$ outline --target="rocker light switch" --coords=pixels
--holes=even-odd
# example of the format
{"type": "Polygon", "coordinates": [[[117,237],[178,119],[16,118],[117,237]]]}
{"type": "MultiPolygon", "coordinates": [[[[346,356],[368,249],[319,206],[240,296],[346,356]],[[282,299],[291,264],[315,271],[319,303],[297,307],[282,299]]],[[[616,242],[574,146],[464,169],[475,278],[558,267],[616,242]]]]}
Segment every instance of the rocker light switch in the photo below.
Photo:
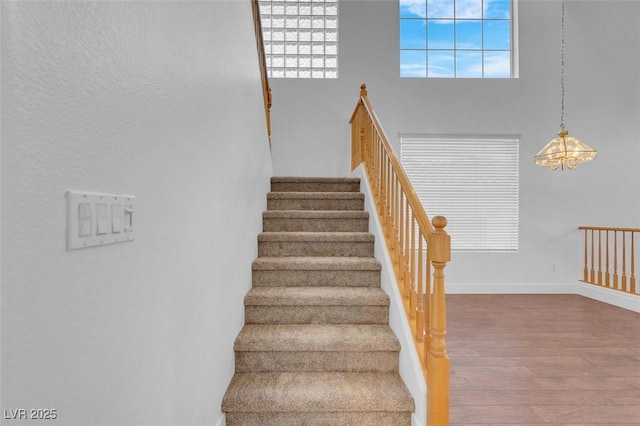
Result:
{"type": "Polygon", "coordinates": [[[124,232],[129,233],[133,232],[133,216],[134,212],[133,205],[125,205],[124,208],[124,232]]]}
{"type": "Polygon", "coordinates": [[[117,195],[68,191],[66,195],[67,201],[67,249],[71,250],[134,240],[136,235],[133,226],[133,216],[135,209],[136,196],[127,195],[117,195]]]}
{"type": "Polygon", "coordinates": [[[96,204],[97,235],[104,235],[108,233],[109,229],[108,225],[108,221],[107,204],[96,204]]]}
{"type": "Polygon", "coordinates": [[[121,232],[122,230],[123,210],[121,204],[115,204],[111,206],[112,212],[112,233],[116,234],[121,232]]]}
{"type": "Polygon", "coordinates": [[[78,237],[88,237],[92,235],[92,211],[91,204],[85,203],[80,203],[78,206],[78,237]]]}

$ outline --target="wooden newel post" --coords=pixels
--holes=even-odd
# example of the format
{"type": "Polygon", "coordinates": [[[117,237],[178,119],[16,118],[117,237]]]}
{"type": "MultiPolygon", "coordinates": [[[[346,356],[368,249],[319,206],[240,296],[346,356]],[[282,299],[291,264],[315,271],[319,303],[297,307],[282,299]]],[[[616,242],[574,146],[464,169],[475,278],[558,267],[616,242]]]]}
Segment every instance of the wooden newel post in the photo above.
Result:
{"type": "Polygon", "coordinates": [[[431,313],[432,318],[429,333],[430,341],[427,357],[427,425],[440,426],[449,424],[450,364],[450,360],[446,352],[445,336],[446,332],[446,317],[444,279],[444,269],[451,256],[450,245],[450,237],[444,229],[447,223],[446,217],[437,216],[432,219],[434,230],[430,236],[428,243],[429,257],[434,269],[433,277],[434,277],[431,313]]]}
{"type": "MultiPolygon", "coordinates": [[[[365,111],[364,104],[361,99],[360,104],[360,129],[360,154],[361,156],[360,161],[366,161],[367,145],[367,137],[365,125],[365,111]]],[[[366,84],[362,83],[360,87],[360,96],[366,98],[367,96],[366,84]]]]}

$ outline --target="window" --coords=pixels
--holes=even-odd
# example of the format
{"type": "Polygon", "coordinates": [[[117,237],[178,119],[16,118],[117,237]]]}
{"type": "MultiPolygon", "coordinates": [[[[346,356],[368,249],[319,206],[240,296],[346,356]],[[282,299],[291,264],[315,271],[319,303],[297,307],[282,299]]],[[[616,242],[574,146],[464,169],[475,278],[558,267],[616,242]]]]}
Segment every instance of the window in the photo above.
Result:
{"type": "Polygon", "coordinates": [[[400,14],[400,77],[459,78],[509,78],[517,75],[514,69],[514,12],[515,0],[399,0],[400,14]]]}
{"type": "Polygon", "coordinates": [[[448,221],[447,230],[452,238],[452,251],[518,251],[519,138],[513,137],[453,137],[401,136],[401,162],[429,216],[444,215],[448,221]]]}
{"type": "Polygon", "coordinates": [[[338,0],[260,0],[259,2],[268,74],[270,78],[338,78],[338,0]]]}

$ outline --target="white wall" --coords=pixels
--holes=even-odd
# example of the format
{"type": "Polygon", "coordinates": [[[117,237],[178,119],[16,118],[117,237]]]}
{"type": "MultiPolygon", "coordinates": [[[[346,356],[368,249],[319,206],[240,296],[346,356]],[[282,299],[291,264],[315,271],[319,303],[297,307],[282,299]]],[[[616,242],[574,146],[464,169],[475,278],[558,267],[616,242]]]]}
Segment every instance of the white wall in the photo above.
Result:
{"type": "MultiPolygon", "coordinates": [[[[558,132],[560,116],[560,1],[519,0],[520,78],[508,80],[452,79],[403,79],[399,78],[398,2],[394,0],[376,1],[342,0],[339,11],[339,80],[273,80],[273,107],[274,172],[279,175],[349,175],[350,131],[347,123],[358,96],[360,82],[367,82],[370,98],[393,145],[399,153],[399,133],[454,134],[521,134],[520,161],[520,248],[517,253],[487,254],[455,253],[446,271],[448,284],[460,284],[473,291],[474,285],[494,284],[499,291],[564,291],[581,277],[579,225],[640,226],[640,170],[637,166],[640,155],[640,34],[640,3],[627,1],[567,1],[566,6],[566,124],[570,132],[599,150],[598,159],[573,171],[553,172],[533,166],[533,156],[558,132]]],[[[426,207],[430,217],[440,214],[426,207]]]]}
{"type": "MultiPolygon", "coordinates": [[[[250,1],[220,2],[2,2],[2,409],[57,408],[58,419],[45,424],[76,425],[211,425],[221,420],[220,402],[233,373],[233,342],[243,323],[242,301],[251,284],[251,262],[257,255],[256,236],[260,229],[272,167],[266,134],[250,1]],[[65,193],[67,189],[137,195],[137,238],[134,242],[67,252],[65,242],[65,193]]],[[[6,421],[2,424],[40,424],[44,421],[6,421]]]]}

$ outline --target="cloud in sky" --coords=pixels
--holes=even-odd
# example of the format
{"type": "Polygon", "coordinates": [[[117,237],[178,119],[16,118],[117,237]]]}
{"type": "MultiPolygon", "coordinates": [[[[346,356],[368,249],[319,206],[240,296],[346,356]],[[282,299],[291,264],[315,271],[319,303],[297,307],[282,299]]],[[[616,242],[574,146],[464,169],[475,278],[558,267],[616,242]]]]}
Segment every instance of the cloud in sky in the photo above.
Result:
{"type": "Polygon", "coordinates": [[[426,63],[412,63],[403,62],[401,65],[401,77],[426,77],[426,63]]]}
{"type": "MultiPolygon", "coordinates": [[[[466,53],[474,53],[466,59],[464,54],[454,62],[454,51],[441,51],[429,56],[428,71],[428,77],[454,77],[454,64],[456,68],[456,76],[460,78],[469,77],[475,77],[479,78],[483,76],[483,70],[485,78],[508,78],[511,74],[511,63],[510,52],[506,51],[502,52],[484,52],[484,65],[482,62],[482,52],[464,52],[466,53]]],[[[417,56],[413,57],[408,55],[401,58],[401,77],[423,77],[427,76],[427,65],[423,59],[417,56]]]]}
{"type": "Polygon", "coordinates": [[[502,0],[463,0],[433,0],[400,0],[400,8],[402,17],[427,18],[452,18],[454,17],[464,19],[480,19],[484,16],[491,15],[492,18],[496,18],[509,19],[508,1],[502,0]],[[428,4],[428,14],[427,11],[427,2],[428,4]]]}
{"type": "Polygon", "coordinates": [[[509,77],[511,74],[511,61],[510,52],[485,52],[484,63],[484,72],[486,77],[509,77]]]}

